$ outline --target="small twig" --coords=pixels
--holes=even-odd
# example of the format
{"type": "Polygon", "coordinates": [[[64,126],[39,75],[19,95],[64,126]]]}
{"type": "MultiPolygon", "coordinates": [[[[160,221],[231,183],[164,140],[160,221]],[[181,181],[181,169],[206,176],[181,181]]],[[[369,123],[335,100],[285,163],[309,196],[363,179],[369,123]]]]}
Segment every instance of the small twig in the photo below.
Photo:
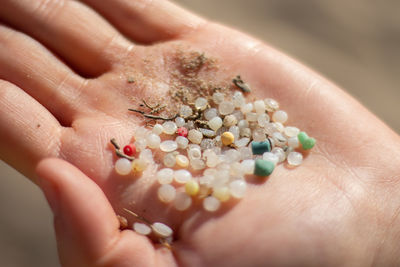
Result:
{"type": "Polygon", "coordinates": [[[243,81],[240,76],[241,75],[237,75],[232,81],[234,84],[244,92],[246,93],[250,93],[251,91],[250,86],[243,81]]]}
{"type": "Polygon", "coordinates": [[[157,120],[161,120],[168,121],[176,119],[179,115],[180,114],[175,114],[173,117],[167,118],[159,116],[148,114],[143,111],[138,110],[134,109],[127,109],[130,111],[142,114],[144,117],[157,120]]]}
{"type": "Polygon", "coordinates": [[[123,208],[124,210],[138,219],[142,221],[152,228],[152,223],[143,217],[125,208],[123,208]]]}

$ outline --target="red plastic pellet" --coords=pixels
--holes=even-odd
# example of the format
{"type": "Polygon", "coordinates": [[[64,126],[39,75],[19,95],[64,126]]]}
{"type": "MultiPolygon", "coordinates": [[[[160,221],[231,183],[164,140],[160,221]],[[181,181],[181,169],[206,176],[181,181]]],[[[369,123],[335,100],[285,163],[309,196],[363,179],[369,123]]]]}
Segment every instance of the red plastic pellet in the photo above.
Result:
{"type": "Polygon", "coordinates": [[[188,135],[188,131],[185,127],[181,127],[177,129],[177,134],[180,136],[187,137],[188,135]]]}
{"type": "Polygon", "coordinates": [[[135,154],[136,152],[136,148],[134,144],[128,144],[130,145],[126,145],[123,149],[124,154],[128,156],[131,156],[135,154]]]}

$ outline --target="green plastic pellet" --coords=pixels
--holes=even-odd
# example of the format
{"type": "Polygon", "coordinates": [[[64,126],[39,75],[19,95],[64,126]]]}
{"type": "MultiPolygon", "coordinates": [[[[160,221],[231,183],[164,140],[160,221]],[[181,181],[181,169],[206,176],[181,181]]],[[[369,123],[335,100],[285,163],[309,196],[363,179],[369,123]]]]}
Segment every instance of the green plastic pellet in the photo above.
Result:
{"type": "Polygon", "coordinates": [[[316,140],[314,138],[310,138],[305,132],[300,132],[298,135],[298,139],[300,143],[301,143],[304,150],[308,150],[314,147],[316,140]]]}
{"type": "Polygon", "coordinates": [[[256,159],[255,164],[254,175],[260,176],[262,177],[269,176],[273,171],[275,167],[274,163],[272,162],[261,159],[256,159]]]}
{"type": "Polygon", "coordinates": [[[252,150],[253,155],[261,155],[266,152],[270,152],[271,151],[271,147],[269,141],[257,142],[253,141],[251,144],[252,150]]]}

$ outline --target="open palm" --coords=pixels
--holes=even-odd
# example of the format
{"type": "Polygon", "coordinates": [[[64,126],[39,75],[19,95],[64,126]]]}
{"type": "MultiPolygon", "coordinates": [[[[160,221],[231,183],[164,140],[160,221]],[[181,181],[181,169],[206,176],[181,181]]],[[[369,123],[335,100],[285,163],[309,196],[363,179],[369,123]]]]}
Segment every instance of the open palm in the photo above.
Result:
{"type": "Polygon", "coordinates": [[[42,186],[56,215],[56,225],[61,261],[67,266],[109,265],[118,266],[247,266],[276,265],[341,265],[394,264],[393,253],[399,249],[399,206],[400,138],[347,94],[308,69],[269,47],[239,32],[201,19],[165,1],[94,1],[19,1],[5,0],[0,11],[0,18],[5,24],[0,25],[0,116],[1,158],[42,186]],[[131,180],[115,175],[112,168],[115,156],[109,146],[109,140],[114,137],[122,144],[128,143],[135,129],[142,124],[142,118],[126,111],[137,104],[137,99],[160,99],[169,104],[167,93],[176,74],[182,72],[176,62],[177,53],[200,52],[216,60],[217,68],[200,72],[202,79],[218,84],[228,82],[233,75],[240,74],[253,86],[252,96],[277,99],[290,116],[289,123],[306,130],[318,140],[318,144],[296,171],[280,165],[267,181],[251,185],[246,197],[241,202],[229,204],[216,214],[209,214],[198,208],[182,213],[171,210],[156,200],[154,178],[150,176],[131,180]],[[119,232],[118,223],[111,205],[118,214],[128,216],[121,208],[130,208],[152,221],[162,221],[173,227],[176,233],[173,250],[153,246],[149,240],[130,231],[119,232]],[[79,169],[58,160],[48,160],[39,165],[38,172],[42,178],[35,177],[34,171],[39,162],[46,157],[60,157],[79,169]],[[134,77],[135,83],[127,83],[128,77],[134,77]]]}

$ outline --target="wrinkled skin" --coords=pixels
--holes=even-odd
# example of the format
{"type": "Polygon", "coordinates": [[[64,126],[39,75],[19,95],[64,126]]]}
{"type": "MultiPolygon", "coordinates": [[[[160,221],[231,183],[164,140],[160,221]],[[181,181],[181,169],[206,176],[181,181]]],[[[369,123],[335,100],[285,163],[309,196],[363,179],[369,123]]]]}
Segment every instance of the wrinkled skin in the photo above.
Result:
{"type": "Polygon", "coordinates": [[[399,218],[400,138],[383,123],[338,87],[281,53],[241,33],[197,17],[165,1],[92,0],[76,1],[22,1],[3,0],[0,14],[0,79],[0,146],[1,158],[41,186],[54,212],[60,260],[64,266],[316,266],[387,266],[399,264],[399,218]],[[183,214],[173,211],[156,200],[154,178],[151,174],[138,178],[122,178],[113,173],[114,155],[108,140],[114,136],[121,144],[128,143],[136,127],[142,124],[142,118],[126,111],[136,103],[131,98],[165,97],[172,71],[176,71],[173,57],[178,49],[202,52],[217,61],[218,70],[201,72],[202,77],[217,83],[229,82],[229,78],[240,73],[253,88],[252,96],[259,98],[272,97],[289,113],[289,123],[305,130],[317,140],[317,146],[309,153],[300,167],[293,170],[281,164],[266,181],[252,182],[243,201],[226,203],[218,213],[208,214],[197,206],[183,214]],[[173,249],[169,250],[129,231],[120,231],[115,212],[134,220],[122,211],[126,206],[153,221],[165,222],[175,230],[173,249]],[[127,73],[140,78],[135,84],[127,84],[127,73]],[[60,159],[42,160],[51,157],[60,159]]]}

